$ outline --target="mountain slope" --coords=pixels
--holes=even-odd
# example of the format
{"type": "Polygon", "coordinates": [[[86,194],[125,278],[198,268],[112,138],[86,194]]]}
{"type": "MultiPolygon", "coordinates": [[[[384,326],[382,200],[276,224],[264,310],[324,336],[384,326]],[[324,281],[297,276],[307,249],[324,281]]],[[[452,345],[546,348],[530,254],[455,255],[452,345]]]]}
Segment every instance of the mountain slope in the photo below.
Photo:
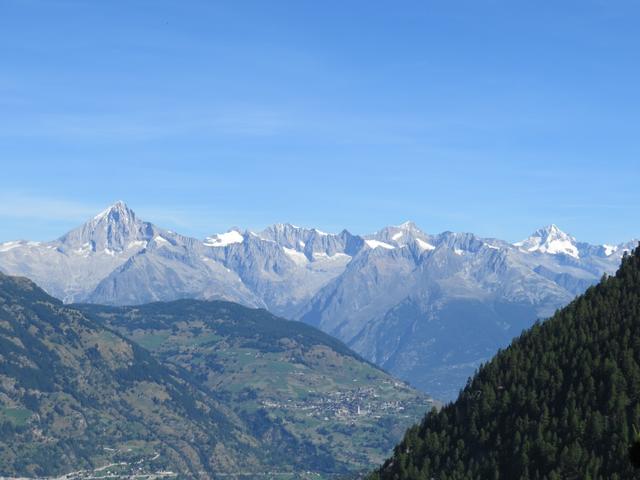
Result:
{"type": "Polygon", "coordinates": [[[337,340],[305,324],[277,318],[263,310],[253,310],[233,303],[186,300],[133,307],[66,306],[46,294],[28,279],[0,275],[0,475],[50,475],[82,470],[85,479],[97,474],[106,464],[117,465],[121,475],[173,471],[189,478],[214,478],[242,473],[249,476],[276,471],[285,478],[311,475],[315,478],[364,470],[381,461],[404,430],[433,404],[426,397],[368,363],[337,340]],[[144,345],[156,355],[119,335],[115,329],[144,345]]]}
{"type": "Polygon", "coordinates": [[[192,378],[221,403],[228,405],[251,426],[252,434],[269,446],[272,463],[284,470],[292,464],[305,470],[328,474],[345,473],[367,468],[383,460],[408,426],[433,405],[428,399],[366,362],[336,339],[308,325],[275,317],[264,310],[250,309],[233,303],[181,300],[131,307],[76,306],[88,315],[148,348],[166,365],[175,365],[188,371],[192,378]]]}
{"type": "Polygon", "coordinates": [[[126,452],[125,456],[157,470],[167,467],[186,473],[234,470],[244,464],[259,465],[257,442],[248,435],[243,425],[233,413],[210,398],[188,381],[187,375],[177,370],[169,371],[158,363],[148,352],[49,296],[27,279],[0,275],[0,451],[0,475],[45,475],[99,466],[126,452]],[[147,464],[156,453],[155,461],[147,464]]]}
{"type": "Polygon", "coordinates": [[[632,254],[624,258],[615,276],[605,278],[547,321],[537,324],[479,370],[455,402],[436,412],[429,413],[422,422],[408,431],[403,442],[396,447],[394,454],[372,478],[394,480],[432,478],[444,479],[503,478],[538,479],[634,479],[634,473],[627,459],[627,448],[631,442],[633,429],[640,421],[640,246],[632,254]]]}
{"type": "Polygon", "coordinates": [[[197,242],[188,241],[162,242],[153,241],[142,251],[130,257],[123,264],[116,268],[98,283],[93,290],[78,298],[95,303],[118,304],[139,304],[162,300],[170,300],[184,298],[225,299],[236,301],[251,306],[262,306],[263,302],[250,290],[242,282],[238,275],[219,263],[211,260],[206,255],[205,248],[197,242]]]}

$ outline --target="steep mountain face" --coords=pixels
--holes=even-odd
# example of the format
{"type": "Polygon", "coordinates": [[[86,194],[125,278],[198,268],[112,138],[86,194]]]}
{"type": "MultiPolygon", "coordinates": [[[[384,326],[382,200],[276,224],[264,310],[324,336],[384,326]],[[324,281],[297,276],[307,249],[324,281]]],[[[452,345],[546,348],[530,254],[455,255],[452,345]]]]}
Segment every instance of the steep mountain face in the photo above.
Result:
{"type": "Polygon", "coordinates": [[[286,224],[273,225],[258,233],[235,229],[200,240],[181,236],[141,221],[124,204],[118,203],[80,228],[51,243],[17,242],[0,243],[0,270],[34,279],[49,292],[69,302],[89,302],[116,305],[128,305],[185,298],[228,300],[268,310],[291,319],[301,319],[341,339],[367,359],[440,399],[452,399],[477,367],[538,318],[545,318],[596,282],[605,273],[613,273],[624,252],[634,248],[634,242],[618,245],[592,245],[580,242],[553,225],[534,232],[528,239],[514,244],[464,233],[427,234],[410,222],[385,228],[374,234],[361,237],[344,231],[336,235],[286,224]]]}
{"type": "Polygon", "coordinates": [[[151,472],[168,468],[193,475],[199,472],[232,471],[243,465],[261,466],[259,443],[249,435],[244,425],[231,410],[223,407],[188,380],[188,376],[178,370],[171,371],[159,364],[147,351],[106,329],[46,294],[28,279],[0,275],[0,432],[0,475],[51,475],[81,469],[91,469],[114,460],[138,462],[139,469],[151,472]]]}
{"type": "Polygon", "coordinates": [[[99,282],[93,290],[76,299],[96,303],[119,304],[136,304],[168,299],[190,298],[221,299],[240,302],[249,306],[263,306],[264,304],[242,281],[239,275],[218,262],[208,257],[209,253],[203,245],[191,239],[182,239],[178,238],[171,241],[154,240],[148,244],[145,249],[131,256],[99,282]]]}
{"type": "Polygon", "coordinates": [[[274,313],[296,319],[299,310],[322,286],[343,272],[357,246],[357,240],[345,231],[339,235],[331,235],[315,230],[307,230],[289,225],[275,225],[258,234],[250,232],[234,236],[234,241],[217,243],[206,241],[211,247],[206,254],[208,258],[222,265],[239,276],[243,285],[253,292],[262,304],[274,313]]]}
{"type": "Polygon", "coordinates": [[[108,254],[125,251],[134,246],[146,246],[146,242],[166,232],[162,232],[152,224],[138,220],[134,212],[123,202],[119,201],[99,214],[82,226],[66,234],[59,240],[65,249],[82,249],[93,252],[104,252],[108,254]]]}
{"type": "Polygon", "coordinates": [[[410,429],[389,460],[370,478],[395,480],[436,478],[444,480],[475,478],[562,479],[607,479],[616,480],[637,478],[627,458],[627,450],[633,439],[640,417],[640,270],[640,246],[634,253],[624,258],[615,276],[605,278],[548,320],[533,327],[477,372],[455,402],[427,415],[421,423],[410,429]]]}
{"type": "Polygon", "coordinates": [[[257,310],[226,302],[206,302],[190,300],[131,307],[77,306],[86,314],[148,348],[164,364],[182,368],[221,403],[229,406],[252,427],[250,432],[270,447],[271,461],[281,472],[291,466],[325,475],[359,471],[380,463],[409,426],[433,405],[429,399],[366,362],[336,339],[303,323],[281,319],[263,310],[257,310]]]}

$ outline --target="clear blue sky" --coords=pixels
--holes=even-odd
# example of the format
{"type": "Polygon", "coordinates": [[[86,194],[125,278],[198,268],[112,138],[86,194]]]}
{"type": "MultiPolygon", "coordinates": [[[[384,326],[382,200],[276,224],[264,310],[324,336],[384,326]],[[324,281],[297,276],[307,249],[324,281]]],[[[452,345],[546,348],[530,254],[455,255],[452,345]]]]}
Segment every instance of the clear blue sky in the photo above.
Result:
{"type": "Polygon", "coordinates": [[[539,226],[552,222],[581,239],[594,242],[617,242],[640,236],[640,27],[640,3],[633,1],[313,1],[152,1],[0,0],[0,241],[19,238],[53,239],[119,198],[126,201],[143,219],[199,237],[235,226],[254,228],[285,221],[335,232],[345,227],[358,234],[412,219],[428,232],[467,231],[517,241],[539,226]]]}

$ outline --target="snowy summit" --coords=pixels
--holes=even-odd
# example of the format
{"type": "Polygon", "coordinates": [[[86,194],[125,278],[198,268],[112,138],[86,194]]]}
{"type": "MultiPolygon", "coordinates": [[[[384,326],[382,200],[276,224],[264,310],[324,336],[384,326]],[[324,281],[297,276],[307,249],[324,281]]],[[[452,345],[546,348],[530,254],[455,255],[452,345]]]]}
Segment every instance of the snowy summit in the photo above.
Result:
{"type": "Polygon", "coordinates": [[[520,242],[515,243],[514,245],[524,251],[531,252],[538,252],[550,254],[564,254],[575,258],[579,258],[579,251],[577,247],[575,238],[562,231],[554,223],[552,225],[539,229],[528,238],[520,242]]]}

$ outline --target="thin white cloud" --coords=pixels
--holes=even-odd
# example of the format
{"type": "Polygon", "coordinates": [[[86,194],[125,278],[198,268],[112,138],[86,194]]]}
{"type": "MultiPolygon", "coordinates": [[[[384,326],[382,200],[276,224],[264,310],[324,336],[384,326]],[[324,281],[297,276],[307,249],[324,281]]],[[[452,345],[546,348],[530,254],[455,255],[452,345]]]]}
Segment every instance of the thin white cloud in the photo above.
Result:
{"type": "Polygon", "coordinates": [[[134,114],[130,112],[93,114],[55,113],[43,113],[20,116],[14,116],[1,123],[0,136],[7,138],[15,137],[30,138],[50,138],[86,141],[109,141],[114,140],[141,141],[192,134],[212,136],[228,136],[255,137],[276,135],[285,131],[290,123],[281,112],[257,108],[225,109],[218,112],[166,112],[147,114],[134,114]]]}
{"type": "Polygon", "coordinates": [[[2,192],[0,195],[0,218],[31,219],[35,220],[58,221],[83,221],[99,212],[105,206],[98,206],[86,203],[54,198],[35,196],[23,193],[2,192]]]}

